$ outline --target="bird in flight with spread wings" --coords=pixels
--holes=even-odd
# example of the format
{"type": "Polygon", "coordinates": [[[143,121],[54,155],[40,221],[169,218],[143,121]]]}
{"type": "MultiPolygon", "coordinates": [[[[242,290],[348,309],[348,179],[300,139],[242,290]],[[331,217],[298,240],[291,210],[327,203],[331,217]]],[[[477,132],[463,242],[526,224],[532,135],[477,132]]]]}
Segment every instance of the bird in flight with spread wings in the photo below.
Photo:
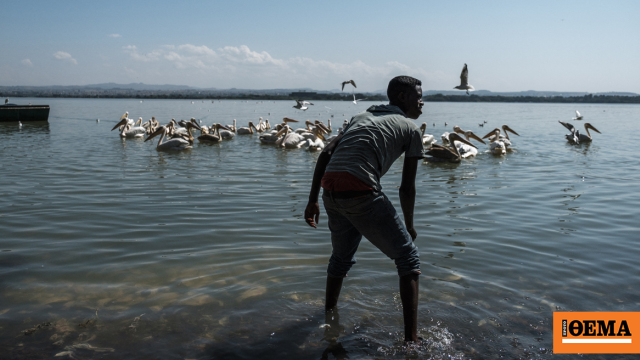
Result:
{"type": "Polygon", "coordinates": [[[342,82],[342,91],[344,90],[344,86],[347,84],[351,84],[355,87],[353,88],[357,88],[356,84],[355,84],[354,80],[348,80],[350,81],[346,81],[342,82]]]}
{"type": "Polygon", "coordinates": [[[466,90],[467,95],[469,95],[469,90],[475,90],[473,86],[468,84],[468,71],[467,64],[465,63],[460,76],[461,84],[453,88],[461,90],[466,90]]]}

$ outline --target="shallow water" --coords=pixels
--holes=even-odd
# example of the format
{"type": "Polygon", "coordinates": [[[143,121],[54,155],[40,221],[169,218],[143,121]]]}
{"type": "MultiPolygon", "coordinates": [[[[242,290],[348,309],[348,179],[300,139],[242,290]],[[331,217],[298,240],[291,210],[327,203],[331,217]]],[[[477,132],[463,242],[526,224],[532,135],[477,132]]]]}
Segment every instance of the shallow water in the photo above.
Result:
{"type": "MultiPolygon", "coordinates": [[[[394,263],[364,240],[341,295],[338,317],[326,319],[323,309],[325,272],[331,249],[325,213],[321,215],[319,230],[308,227],[302,219],[317,153],[261,145],[256,134],[213,145],[195,144],[193,149],[178,153],[156,152],[155,143],[120,139],[112,127],[126,110],[132,118],[155,116],[159,120],[198,118],[204,123],[237,121],[242,126],[262,115],[274,124],[282,118],[333,120],[333,128],[373,103],[319,102],[305,113],[291,108],[291,102],[157,100],[13,99],[17,103],[50,104],[50,123],[0,124],[0,352],[16,358],[49,358],[55,355],[88,358],[345,358],[552,358],[552,311],[638,311],[638,235],[640,166],[633,148],[640,107],[628,105],[426,103],[421,119],[437,137],[455,124],[481,135],[505,123],[522,135],[512,137],[515,150],[500,158],[484,152],[458,165],[421,164],[418,170],[415,221],[422,264],[419,315],[420,336],[426,340],[413,349],[404,348],[398,284],[394,263]],[[592,144],[568,145],[563,136],[568,131],[556,121],[589,122],[600,130],[592,144]],[[585,115],[585,121],[571,121],[576,109],[585,115]]],[[[383,189],[397,207],[402,162],[398,160],[382,180],[383,189]]]]}

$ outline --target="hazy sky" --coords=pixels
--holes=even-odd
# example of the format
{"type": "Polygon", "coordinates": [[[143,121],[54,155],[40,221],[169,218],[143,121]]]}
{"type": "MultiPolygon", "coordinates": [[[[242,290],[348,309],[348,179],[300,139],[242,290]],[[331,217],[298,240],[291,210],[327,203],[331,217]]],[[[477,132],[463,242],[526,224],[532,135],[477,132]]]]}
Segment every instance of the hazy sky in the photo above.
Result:
{"type": "Polygon", "coordinates": [[[0,85],[82,85],[108,82],[125,83],[168,84],[223,88],[312,88],[320,90],[338,89],[342,80],[354,79],[360,91],[385,90],[388,82],[395,75],[409,75],[422,79],[424,90],[448,90],[459,84],[459,75],[464,63],[469,65],[469,82],[478,89],[497,91],[517,91],[530,90],[602,92],[611,91],[640,92],[640,46],[637,38],[640,33],[640,1],[388,1],[226,1],[17,1],[3,0],[0,5],[0,85]]]}

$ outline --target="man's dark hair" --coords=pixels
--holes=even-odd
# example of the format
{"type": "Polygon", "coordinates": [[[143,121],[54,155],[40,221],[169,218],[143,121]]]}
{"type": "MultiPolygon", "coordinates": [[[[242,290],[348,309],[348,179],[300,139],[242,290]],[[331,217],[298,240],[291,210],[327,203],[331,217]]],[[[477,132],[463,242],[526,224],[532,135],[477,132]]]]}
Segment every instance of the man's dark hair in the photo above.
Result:
{"type": "Polygon", "coordinates": [[[402,92],[406,92],[413,91],[417,85],[421,86],[421,81],[415,78],[408,76],[397,76],[390,81],[387,90],[387,95],[389,99],[390,103],[397,102],[397,96],[402,92]]]}

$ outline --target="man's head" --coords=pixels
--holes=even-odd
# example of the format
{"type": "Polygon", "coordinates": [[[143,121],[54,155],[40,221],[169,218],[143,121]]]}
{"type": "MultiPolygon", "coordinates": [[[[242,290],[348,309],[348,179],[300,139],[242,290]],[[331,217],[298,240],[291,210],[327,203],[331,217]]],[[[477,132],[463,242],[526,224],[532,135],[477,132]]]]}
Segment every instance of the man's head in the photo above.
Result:
{"type": "Polygon", "coordinates": [[[417,119],[422,113],[421,107],[423,106],[422,97],[421,81],[409,76],[397,76],[390,81],[388,86],[387,93],[390,104],[397,106],[404,112],[406,116],[412,119],[417,119]]]}

